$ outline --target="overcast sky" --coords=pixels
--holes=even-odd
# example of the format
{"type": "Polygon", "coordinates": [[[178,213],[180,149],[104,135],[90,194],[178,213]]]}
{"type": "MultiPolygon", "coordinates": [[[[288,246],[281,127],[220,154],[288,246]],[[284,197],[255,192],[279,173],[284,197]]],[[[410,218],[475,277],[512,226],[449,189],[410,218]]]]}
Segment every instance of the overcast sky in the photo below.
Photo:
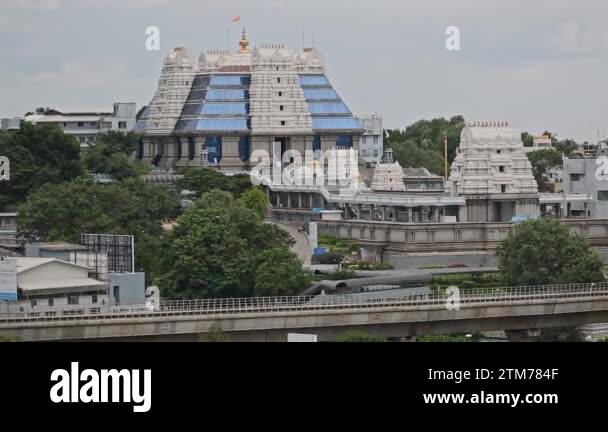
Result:
{"type": "Polygon", "coordinates": [[[113,101],[135,101],[139,106],[147,104],[153,96],[164,55],[174,46],[186,46],[197,58],[204,48],[227,48],[230,17],[240,15],[242,23],[232,25],[232,44],[235,49],[241,25],[247,28],[252,44],[278,42],[301,48],[303,26],[306,44],[310,46],[314,32],[318,47],[325,52],[330,79],[354,113],[382,113],[387,128],[403,127],[421,118],[462,114],[469,120],[505,120],[522,129],[538,134],[546,129],[581,141],[595,139],[595,129],[608,130],[606,103],[608,99],[608,2],[604,0],[239,0],[0,0],[0,117],[20,116],[40,105],[66,110],[110,110],[113,101]],[[161,30],[161,52],[145,50],[145,29],[153,24],[161,30]],[[461,32],[461,51],[446,51],[445,32],[448,26],[458,26],[461,32]]]}

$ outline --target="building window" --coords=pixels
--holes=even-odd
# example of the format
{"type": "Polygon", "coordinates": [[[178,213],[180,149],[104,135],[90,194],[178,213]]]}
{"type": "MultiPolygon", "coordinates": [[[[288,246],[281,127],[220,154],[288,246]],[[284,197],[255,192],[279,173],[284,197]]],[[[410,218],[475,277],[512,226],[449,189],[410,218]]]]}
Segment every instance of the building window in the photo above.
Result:
{"type": "Polygon", "coordinates": [[[281,126],[285,126],[286,125],[286,121],[281,121],[281,126]]]}
{"type": "Polygon", "coordinates": [[[182,146],[181,139],[179,138],[177,139],[176,148],[176,156],[179,161],[182,157],[182,146]]]}
{"type": "Polygon", "coordinates": [[[278,91],[278,96],[281,97],[283,96],[283,92],[281,90],[279,93],[278,91]]]}
{"type": "Polygon", "coordinates": [[[279,108],[280,111],[284,111],[284,105],[280,105],[279,108]]]}
{"type": "Polygon", "coordinates": [[[507,193],[507,185],[501,185],[501,193],[507,193]]]}
{"type": "Polygon", "coordinates": [[[54,305],[54,300],[53,298],[49,298],[48,301],[48,305],[49,307],[53,307],[54,305]]]}
{"type": "Polygon", "coordinates": [[[96,294],[94,295],[92,295],[92,304],[97,304],[98,300],[98,295],[96,294]]]}
{"type": "Polygon", "coordinates": [[[37,306],[37,300],[31,300],[31,307],[34,308],[37,306]]]}
{"type": "Polygon", "coordinates": [[[77,125],[79,127],[84,127],[84,123],[82,122],[78,122],[77,125]]]}
{"type": "Polygon", "coordinates": [[[79,142],[82,144],[84,144],[86,140],[86,138],[84,137],[79,137],[79,142]]]}
{"type": "Polygon", "coordinates": [[[499,171],[500,173],[504,173],[505,171],[505,166],[499,166],[499,171]]]}
{"type": "Polygon", "coordinates": [[[78,305],[79,303],[79,297],[71,296],[67,298],[68,305],[78,305]]]}
{"type": "Polygon", "coordinates": [[[583,175],[584,174],[570,174],[570,180],[573,181],[580,181],[582,179],[583,175]]]}
{"type": "Polygon", "coordinates": [[[120,304],[120,287],[118,286],[113,286],[113,295],[115,302],[115,304],[120,304]]]}
{"type": "Polygon", "coordinates": [[[598,201],[608,201],[608,191],[598,191],[598,201]]]}
{"type": "Polygon", "coordinates": [[[281,79],[279,76],[277,79],[277,83],[281,84],[279,83],[281,83],[281,79]]]}
{"type": "Polygon", "coordinates": [[[499,148],[497,151],[497,154],[501,154],[501,150],[499,148]]]}
{"type": "Polygon", "coordinates": [[[336,141],[336,145],[338,149],[348,149],[352,148],[353,144],[353,139],[352,135],[342,135],[338,136],[336,141]]]}
{"type": "Polygon", "coordinates": [[[119,121],[119,129],[127,129],[127,122],[125,121],[119,121]]]}

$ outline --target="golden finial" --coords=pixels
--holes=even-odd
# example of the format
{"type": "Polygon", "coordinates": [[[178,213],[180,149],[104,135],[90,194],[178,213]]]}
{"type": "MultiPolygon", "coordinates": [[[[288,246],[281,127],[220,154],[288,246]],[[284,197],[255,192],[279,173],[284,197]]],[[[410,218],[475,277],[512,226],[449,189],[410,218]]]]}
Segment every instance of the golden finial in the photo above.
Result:
{"type": "Polygon", "coordinates": [[[248,53],[250,52],[249,45],[249,41],[246,32],[245,28],[243,27],[242,35],[241,39],[239,43],[240,47],[240,52],[243,53],[248,53]]]}

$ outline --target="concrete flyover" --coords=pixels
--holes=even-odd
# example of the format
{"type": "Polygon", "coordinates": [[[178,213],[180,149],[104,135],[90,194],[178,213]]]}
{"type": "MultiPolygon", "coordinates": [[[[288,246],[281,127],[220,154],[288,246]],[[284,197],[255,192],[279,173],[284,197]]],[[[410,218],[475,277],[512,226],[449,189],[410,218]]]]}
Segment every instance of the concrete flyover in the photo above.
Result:
{"type": "Polygon", "coordinates": [[[247,299],[220,299],[164,302],[155,310],[147,310],[143,307],[115,307],[73,310],[69,311],[41,312],[39,316],[0,315],[0,336],[14,337],[23,341],[75,341],[79,340],[134,341],[190,341],[205,340],[207,335],[221,333],[231,341],[286,341],[287,333],[316,333],[321,341],[330,341],[349,330],[358,329],[373,335],[399,338],[432,334],[447,334],[495,330],[524,331],[557,326],[577,326],[587,324],[608,322],[608,283],[470,290],[460,297],[460,310],[448,310],[449,299],[444,293],[416,298],[387,298],[375,301],[364,301],[354,296],[283,297],[247,299]]]}

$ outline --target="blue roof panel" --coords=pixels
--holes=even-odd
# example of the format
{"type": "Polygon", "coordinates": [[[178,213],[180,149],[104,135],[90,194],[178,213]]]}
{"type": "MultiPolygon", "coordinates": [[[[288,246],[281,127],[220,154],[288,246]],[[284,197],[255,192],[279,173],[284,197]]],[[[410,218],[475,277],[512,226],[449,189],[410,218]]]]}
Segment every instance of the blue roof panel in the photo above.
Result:
{"type": "Polygon", "coordinates": [[[300,75],[299,77],[300,85],[303,86],[329,86],[330,84],[327,78],[323,75],[300,75]]]}
{"type": "Polygon", "coordinates": [[[328,88],[305,88],[303,89],[306,100],[341,100],[337,94],[334,89],[328,88]]]}
{"type": "Polygon", "coordinates": [[[309,102],[308,104],[309,110],[311,114],[350,114],[348,107],[342,102],[309,102]]]}
{"type": "Polygon", "coordinates": [[[244,118],[238,119],[204,119],[198,120],[197,129],[199,131],[248,131],[248,120],[244,118]]]}
{"type": "Polygon", "coordinates": [[[360,121],[352,117],[330,117],[326,118],[320,117],[313,117],[313,129],[318,130],[346,130],[361,129],[360,121]]]}

